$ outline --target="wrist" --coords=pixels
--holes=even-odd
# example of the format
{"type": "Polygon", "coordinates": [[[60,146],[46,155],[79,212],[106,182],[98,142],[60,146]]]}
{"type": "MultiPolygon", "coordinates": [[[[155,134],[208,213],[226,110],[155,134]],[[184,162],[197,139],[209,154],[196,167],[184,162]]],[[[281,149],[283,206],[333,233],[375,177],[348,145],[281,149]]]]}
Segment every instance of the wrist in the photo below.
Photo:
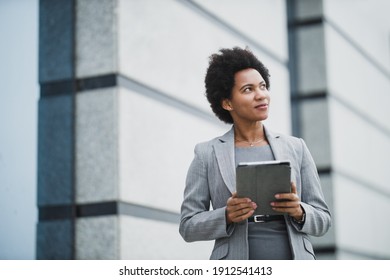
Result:
{"type": "Polygon", "coordinates": [[[301,207],[300,215],[292,216],[292,218],[295,223],[302,224],[305,222],[306,216],[304,209],[303,209],[301,205],[300,209],[301,207]]]}

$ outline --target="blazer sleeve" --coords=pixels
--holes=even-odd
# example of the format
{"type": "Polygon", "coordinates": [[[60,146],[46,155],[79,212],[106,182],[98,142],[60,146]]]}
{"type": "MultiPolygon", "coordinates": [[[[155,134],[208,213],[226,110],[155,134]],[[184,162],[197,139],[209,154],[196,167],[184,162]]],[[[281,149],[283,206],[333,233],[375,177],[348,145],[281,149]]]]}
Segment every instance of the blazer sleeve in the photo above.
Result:
{"type": "Polygon", "coordinates": [[[301,205],[305,211],[306,217],[305,222],[303,226],[292,223],[297,230],[314,236],[322,236],[327,232],[331,225],[331,215],[328,207],[325,201],[321,187],[317,169],[314,161],[303,139],[300,139],[302,148],[301,167],[300,173],[301,179],[301,205]]]}
{"type": "Polygon", "coordinates": [[[208,180],[206,154],[210,154],[210,152],[204,144],[198,144],[195,148],[195,155],[187,174],[186,183],[183,202],[181,208],[181,219],[179,229],[181,235],[185,241],[190,242],[204,240],[214,240],[220,238],[229,236],[233,230],[232,226],[227,227],[225,211],[227,206],[210,211],[210,194],[208,180]]]}

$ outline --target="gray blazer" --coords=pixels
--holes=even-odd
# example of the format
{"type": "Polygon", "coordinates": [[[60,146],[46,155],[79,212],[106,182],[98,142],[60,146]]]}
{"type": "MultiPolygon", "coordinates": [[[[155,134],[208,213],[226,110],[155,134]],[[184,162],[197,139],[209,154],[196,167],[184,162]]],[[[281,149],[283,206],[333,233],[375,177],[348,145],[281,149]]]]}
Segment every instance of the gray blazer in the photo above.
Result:
{"type": "MultiPolygon", "coordinates": [[[[247,237],[248,227],[247,221],[231,224],[227,226],[225,212],[227,200],[236,189],[235,174],[234,135],[234,128],[222,136],[200,144],[196,145],[194,158],[188,170],[184,198],[181,209],[181,219],[179,231],[185,241],[189,242],[205,240],[216,240],[210,259],[248,259],[249,254],[247,237]]],[[[296,224],[289,216],[285,216],[292,253],[294,259],[315,259],[313,248],[308,235],[319,236],[324,235],[331,225],[331,216],[327,205],[324,200],[316,167],[308,149],[302,139],[274,133],[265,128],[266,136],[276,160],[289,160],[291,164],[291,178],[296,184],[298,194],[301,200],[301,204],[306,214],[306,220],[303,226],[296,224]]]]}

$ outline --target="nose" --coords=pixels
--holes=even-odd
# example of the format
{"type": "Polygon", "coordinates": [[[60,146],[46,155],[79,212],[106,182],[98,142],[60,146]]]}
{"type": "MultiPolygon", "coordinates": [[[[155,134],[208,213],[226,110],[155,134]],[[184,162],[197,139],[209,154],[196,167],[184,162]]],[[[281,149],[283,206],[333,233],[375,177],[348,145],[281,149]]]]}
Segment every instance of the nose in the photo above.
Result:
{"type": "Polygon", "coordinates": [[[255,99],[257,100],[261,100],[266,98],[268,91],[267,89],[263,89],[257,88],[255,94],[255,99]]]}

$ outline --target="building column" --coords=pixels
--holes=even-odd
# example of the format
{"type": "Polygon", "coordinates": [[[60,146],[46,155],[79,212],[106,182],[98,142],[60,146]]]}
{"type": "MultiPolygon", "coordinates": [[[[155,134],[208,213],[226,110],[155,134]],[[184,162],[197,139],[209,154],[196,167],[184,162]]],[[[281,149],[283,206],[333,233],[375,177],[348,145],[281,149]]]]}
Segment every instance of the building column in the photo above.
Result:
{"type": "MultiPolygon", "coordinates": [[[[333,210],[332,184],[332,166],[329,119],[328,98],[328,85],[326,67],[325,34],[323,5],[322,0],[286,0],[288,23],[289,61],[292,114],[293,134],[304,139],[308,146],[317,165],[326,201],[333,210]]],[[[317,254],[329,257],[334,257],[335,253],[334,229],[333,228],[323,237],[319,239],[314,238],[314,244],[317,254]]]]}
{"type": "MultiPolygon", "coordinates": [[[[40,98],[39,102],[38,177],[38,197],[39,219],[37,229],[37,259],[108,259],[137,258],[137,252],[132,252],[131,246],[126,246],[127,240],[133,240],[138,235],[131,225],[137,223],[144,223],[146,230],[148,223],[144,220],[159,219],[152,225],[160,225],[163,233],[165,228],[174,228],[177,232],[178,214],[172,211],[139,205],[124,198],[124,187],[129,188],[124,179],[128,177],[126,169],[133,159],[127,148],[128,138],[132,136],[124,122],[124,118],[131,118],[134,105],[129,98],[129,94],[123,94],[128,88],[142,90],[146,90],[120,74],[118,68],[118,0],[91,1],[87,0],[62,0],[58,1],[40,0],[39,66],[40,98]]],[[[139,185],[139,192],[145,191],[144,187],[139,185]]]]}
{"type": "Polygon", "coordinates": [[[161,79],[161,74],[190,65],[178,57],[175,47],[183,49],[189,46],[182,36],[189,34],[185,26],[172,33],[172,27],[164,25],[166,18],[177,17],[174,22],[184,21],[188,15],[198,20],[195,13],[188,12],[186,7],[177,1],[166,1],[76,0],[40,0],[39,67],[40,97],[39,103],[38,176],[38,196],[39,218],[37,229],[37,259],[141,259],[204,258],[209,252],[209,244],[189,245],[184,242],[178,232],[179,214],[185,174],[192,156],[194,142],[200,142],[200,136],[222,130],[211,114],[187,101],[177,92],[167,89],[166,85],[177,85],[177,72],[161,79]],[[174,66],[159,62],[147,52],[161,52],[159,44],[163,44],[169,55],[168,60],[174,66]],[[145,27],[155,31],[156,24],[163,27],[160,31],[145,37],[145,27]],[[144,38],[152,38],[159,43],[150,45],[144,38]],[[157,70],[159,74],[150,75],[150,70],[157,70]],[[188,248],[203,247],[207,249],[193,250],[188,248]],[[173,37],[166,41],[167,34],[173,37]]]}
{"type": "Polygon", "coordinates": [[[74,47],[75,36],[74,1],[57,1],[41,0],[39,8],[39,80],[41,88],[38,111],[38,197],[39,219],[37,229],[37,259],[75,259],[75,222],[76,216],[75,197],[75,95],[77,91],[74,60],[75,52],[74,47]]]}

